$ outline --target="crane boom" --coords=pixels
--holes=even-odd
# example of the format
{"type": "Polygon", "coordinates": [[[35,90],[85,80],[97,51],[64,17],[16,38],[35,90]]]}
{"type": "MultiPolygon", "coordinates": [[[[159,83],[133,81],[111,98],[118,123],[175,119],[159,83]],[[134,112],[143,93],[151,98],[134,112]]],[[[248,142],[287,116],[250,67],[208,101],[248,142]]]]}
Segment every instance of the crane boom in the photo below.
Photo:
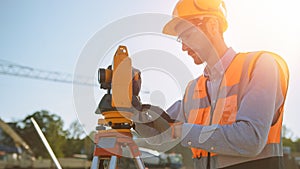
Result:
{"type": "Polygon", "coordinates": [[[17,64],[5,62],[1,61],[3,62],[0,62],[0,74],[15,76],[30,78],[43,80],[56,81],[54,82],[70,83],[80,85],[95,86],[99,86],[94,82],[94,78],[89,77],[85,76],[73,76],[72,74],[59,72],[53,71],[43,70],[17,64]]]}

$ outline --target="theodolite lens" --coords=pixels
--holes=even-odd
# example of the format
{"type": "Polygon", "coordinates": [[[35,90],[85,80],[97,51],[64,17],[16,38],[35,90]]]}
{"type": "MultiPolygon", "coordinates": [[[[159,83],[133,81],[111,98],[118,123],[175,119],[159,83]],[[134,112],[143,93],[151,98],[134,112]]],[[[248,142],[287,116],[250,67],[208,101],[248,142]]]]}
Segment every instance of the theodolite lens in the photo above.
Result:
{"type": "Polygon", "coordinates": [[[112,70],[110,68],[110,67],[106,69],[100,68],[98,71],[98,81],[100,84],[105,83],[111,83],[112,79],[112,70]]]}
{"type": "Polygon", "coordinates": [[[101,86],[102,89],[106,89],[110,90],[111,89],[112,75],[112,66],[110,66],[106,69],[100,68],[98,71],[98,81],[101,86]]]}

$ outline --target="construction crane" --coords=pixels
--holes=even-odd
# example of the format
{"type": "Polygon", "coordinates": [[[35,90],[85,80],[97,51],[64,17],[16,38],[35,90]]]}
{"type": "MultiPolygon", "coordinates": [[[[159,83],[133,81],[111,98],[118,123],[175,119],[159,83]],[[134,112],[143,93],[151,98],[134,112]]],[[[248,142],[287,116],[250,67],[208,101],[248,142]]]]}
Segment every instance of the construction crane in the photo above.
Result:
{"type": "MultiPolygon", "coordinates": [[[[73,84],[80,85],[88,86],[99,87],[99,84],[95,83],[94,79],[97,79],[93,77],[83,76],[73,76],[72,74],[46,70],[39,69],[14,63],[6,60],[0,59],[0,75],[6,75],[22,77],[34,79],[44,80],[57,82],[73,84]]],[[[145,90],[141,89],[141,93],[144,94],[148,94],[150,93],[149,88],[145,90]]]]}
{"type": "Polygon", "coordinates": [[[80,85],[94,86],[98,86],[94,81],[94,77],[80,76],[73,76],[72,74],[53,71],[44,70],[21,65],[4,60],[0,59],[0,74],[7,75],[16,76],[35,79],[45,80],[58,82],[75,84],[80,85]]]}

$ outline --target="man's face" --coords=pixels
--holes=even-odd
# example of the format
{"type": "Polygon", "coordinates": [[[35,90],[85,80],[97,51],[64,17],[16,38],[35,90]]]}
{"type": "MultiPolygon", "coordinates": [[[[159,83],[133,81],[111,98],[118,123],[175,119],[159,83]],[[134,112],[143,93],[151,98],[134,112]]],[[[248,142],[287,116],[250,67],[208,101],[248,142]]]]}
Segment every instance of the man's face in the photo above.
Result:
{"type": "Polygon", "coordinates": [[[202,64],[204,61],[201,60],[200,56],[197,55],[195,51],[193,51],[187,44],[186,46],[184,42],[182,42],[182,49],[183,51],[187,51],[188,55],[192,57],[194,61],[195,64],[198,65],[202,64]]]}
{"type": "Polygon", "coordinates": [[[209,52],[208,46],[212,46],[207,44],[210,44],[210,42],[205,34],[203,27],[204,27],[203,24],[205,23],[198,23],[192,24],[188,22],[183,21],[177,25],[175,29],[178,34],[178,41],[182,43],[182,49],[183,51],[187,51],[188,55],[192,57],[194,61],[195,64],[199,65],[207,61],[207,53],[206,55],[208,49],[209,52]]]}

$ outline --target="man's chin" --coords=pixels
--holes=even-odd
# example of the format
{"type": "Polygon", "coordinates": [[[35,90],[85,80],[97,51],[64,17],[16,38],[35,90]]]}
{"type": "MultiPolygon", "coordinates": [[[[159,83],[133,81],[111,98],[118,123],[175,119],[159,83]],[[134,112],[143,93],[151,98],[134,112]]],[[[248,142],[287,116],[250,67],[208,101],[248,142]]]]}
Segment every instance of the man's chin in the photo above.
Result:
{"type": "Polygon", "coordinates": [[[203,64],[203,62],[199,57],[198,59],[198,55],[197,57],[193,52],[193,54],[189,53],[189,54],[192,58],[194,60],[194,64],[198,65],[203,64]]]}
{"type": "Polygon", "coordinates": [[[204,63],[203,61],[198,60],[194,60],[194,62],[196,65],[200,65],[204,63]]]}
{"type": "Polygon", "coordinates": [[[194,59],[194,63],[197,65],[200,65],[204,63],[201,59],[197,58],[193,58],[194,59]]]}

